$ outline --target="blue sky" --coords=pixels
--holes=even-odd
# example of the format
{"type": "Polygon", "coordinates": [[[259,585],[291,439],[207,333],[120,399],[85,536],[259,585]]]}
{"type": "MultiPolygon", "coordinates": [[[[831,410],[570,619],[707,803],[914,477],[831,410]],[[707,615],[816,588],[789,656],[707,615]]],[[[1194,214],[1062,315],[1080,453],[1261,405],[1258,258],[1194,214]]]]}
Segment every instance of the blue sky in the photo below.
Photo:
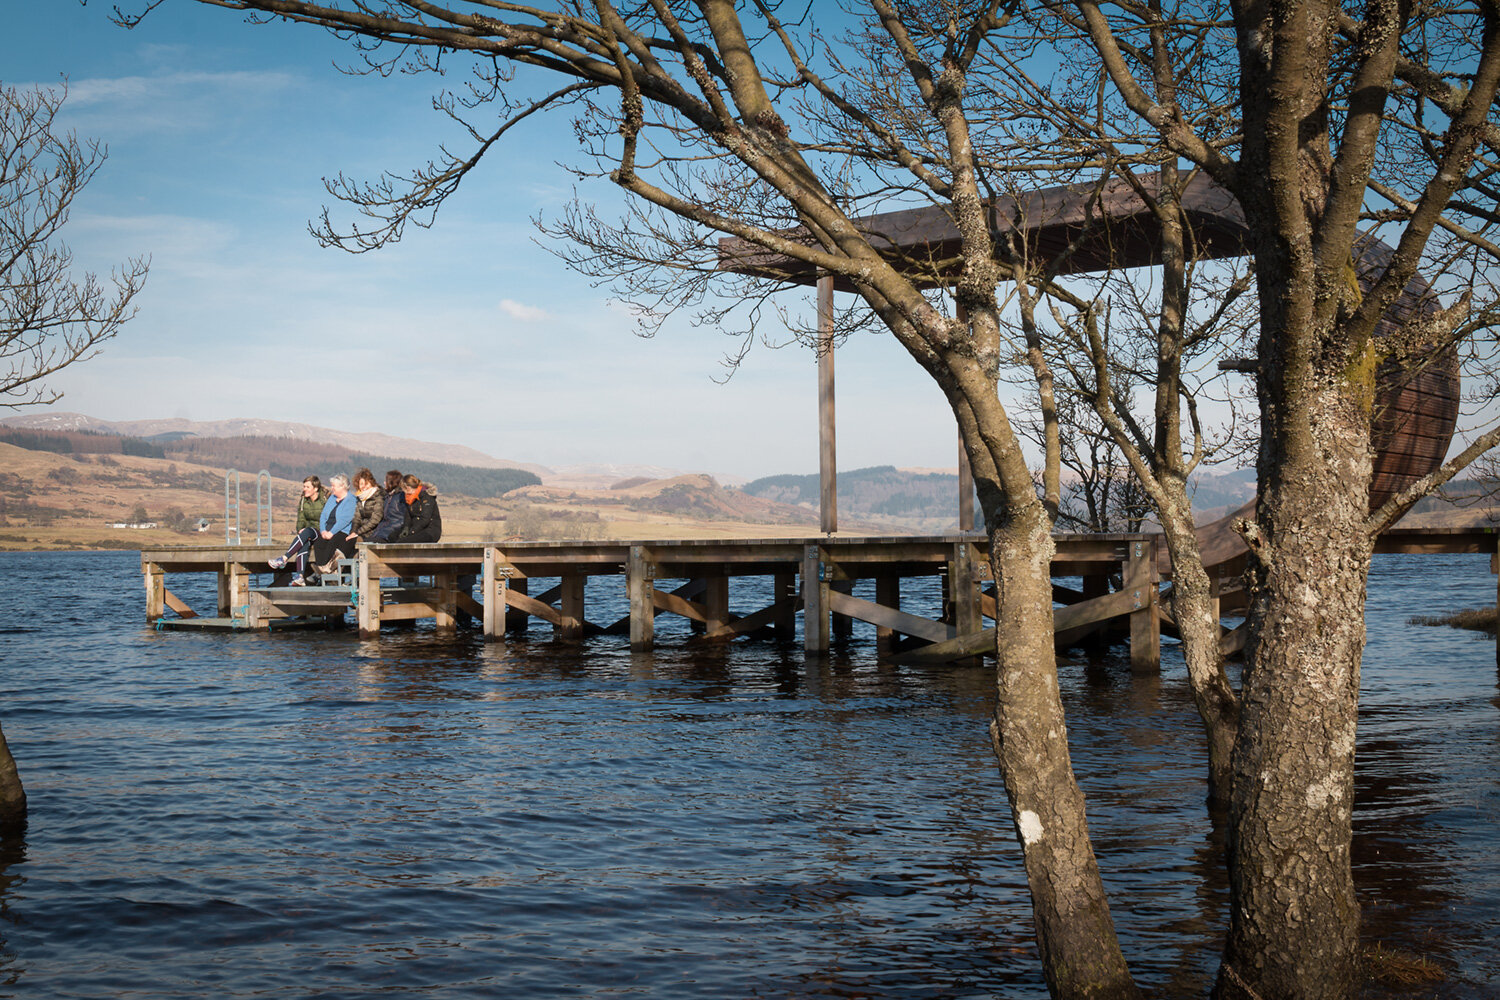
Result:
{"type": "MultiPolygon", "coordinates": [[[[429,108],[433,82],[429,77],[354,77],[336,70],[352,61],[345,43],[309,27],[245,25],[234,13],[169,0],[133,32],[111,25],[105,0],[8,4],[0,47],[0,80],[10,85],[70,85],[66,125],[109,146],[109,160],[77,204],[66,237],[81,268],[103,272],[130,255],[151,255],[152,269],[136,318],[99,357],[61,373],[52,383],[67,394],[56,407],[108,419],[265,417],[465,444],[504,458],[550,465],[634,463],[744,477],[817,471],[815,357],[807,348],[756,349],[727,385],[716,382],[729,341],[683,320],[672,320],[653,340],[640,339],[619,305],[537,245],[532,217],[556,214],[572,196],[574,180],[558,163],[578,158],[568,120],[542,117],[513,133],[443,209],[434,229],[412,230],[398,245],[359,256],[317,246],[306,226],[329,202],[321,178],[341,173],[362,181],[424,163],[457,129],[429,108]]],[[[844,345],[838,356],[839,466],[953,467],[956,450],[954,423],[938,390],[888,336],[868,335],[844,345]]],[[[796,289],[780,295],[789,310],[811,312],[811,295],[796,289]]],[[[607,206],[617,194],[602,184],[578,192],[607,206]]],[[[335,220],[352,216],[335,203],[335,220]]]]}

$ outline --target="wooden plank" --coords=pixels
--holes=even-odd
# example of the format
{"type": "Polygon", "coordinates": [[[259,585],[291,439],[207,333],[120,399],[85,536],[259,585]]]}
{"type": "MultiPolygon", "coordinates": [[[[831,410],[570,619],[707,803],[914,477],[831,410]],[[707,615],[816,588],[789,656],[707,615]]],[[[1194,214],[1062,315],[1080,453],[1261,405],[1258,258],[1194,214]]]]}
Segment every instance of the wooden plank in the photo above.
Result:
{"type": "MultiPolygon", "coordinates": [[[[1059,633],[1135,612],[1137,599],[1128,591],[1119,591],[1066,608],[1054,610],[1054,632],[1059,633]]],[[[967,658],[982,654],[988,655],[994,646],[996,630],[991,627],[978,632],[959,636],[903,653],[892,659],[897,663],[935,663],[967,658]]]]}
{"type": "Polygon", "coordinates": [[[557,609],[537,599],[520,592],[514,588],[509,588],[505,594],[507,606],[522,611],[531,616],[540,618],[556,626],[561,625],[561,617],[557,609]]]}
{"type": "Polygon", "coordinates": [[[720,640],[733,638],[754,631],[772,624],[790,608],[793,613],[800,605],[800,596],[794,594],[751,614],[734,619],[728,623],[707,632],[703,638],[707,640],[720,640]]]}
{"type": "MultiPolygon", "coordinates": [[[[876,579],[876,604],[899,611],[901,600],[901,579],[897,574],[881,574],[876,579]]],[[[876,640],[878,649],[887,649],[894,646],[900,635],[899,631],[889,626],[876,624],[876,640]]]]}
{"type": "Polygon", "coordinates": [[[796,624],[796,613],[801,607],[800,595],[797,589],[795,572],[778,572],[773,575],[772,588],[772,606],[782,609],[774,621],[774,628],[777,638],[784,641],[789,641],[794,637],[796,624]]]}
{"type": "Polygon", "coordinates": [[[477,620],[482,620],[484,615],[484,607],[480,602],[475,600],[471,594],[459,592],[456,597],[456,608],[468,614],[477,620]]]}
{"type": "MultiPolygon", "coordinates": [[[[676,596],[692,599],[699,597],[704,591],[704,581],[701,577],[689,580],[669,593],[676,596]]],[[[628,613],[626,616],[605,627],[597,630],[604,634],[629,634],[630,617],[628,613]]],[[[664,609],[655,606],[653,601],[652,613],[653,617],[664,613],[664,609]]]]}
{"type": "Polygon", "coordinates": [[[708,620],[708,612],[702,605],[685,599],[674,594],[657,590],[653,587],[651,598],[655,609],[670,612],[700,623],[706,624],[708,620]]]}
{"type": "Polygon", "coordinates": [[[835,591],[830,591],[828,601],[830,610],[869,623],[936,642],[950,639],[959,634],[955,627],[835,591]]]}
{"type": "Polygon", "coordinates": [[[166,606],[185,619],[198,617],[197,613],[164,586],[162,590],[162,597],[166,606]]]}
{"type": "Polygon", "coordinates": [[[707,630],[711,632],[726,625],[731,619],[729,608],[728,576],[721,572],[704,577],[704,592],[702,604],[704,612],[703,622],[707,630]]]}
{"type": "Polygon", "coordinates": [[[1243,622],[1232,630],[1228,630],[1220,637],[1220,654],[1226,656],[1243,651],[1248,638],[1247,623],[1243,622]]]}
{"type": "Polygon", "coordinates": [[[429,618],[437,618],[440,613],[441,605],[427,602],[409,602],[383,606],[381,614],[383,621],[405,621],[429,618]]]}

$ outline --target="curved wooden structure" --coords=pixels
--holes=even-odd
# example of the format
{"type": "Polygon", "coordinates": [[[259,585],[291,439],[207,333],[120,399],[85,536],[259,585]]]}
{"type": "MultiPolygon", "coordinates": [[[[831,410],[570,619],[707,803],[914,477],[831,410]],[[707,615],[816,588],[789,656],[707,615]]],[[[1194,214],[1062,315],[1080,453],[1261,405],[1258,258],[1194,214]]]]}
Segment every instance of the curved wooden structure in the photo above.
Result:
{"type": "MultiPolygon", "coordinates": [[[[1160,263],[1160,231],[1155,219],[1138,193],[1119,179],[1104,184],[1059,187],[998,199],[991,204],[993,231],[998,242],[1021,240],[1033,258],[1059,262],[1058,274],[1074,274],[1160,263]]],[[[1374,433],[1376,449],[1372,507],[1439,466],[1445,457],[1456,423],[1460,397],[1457,351],[1451,347],[1388,360],[1381,368],[1374,433]]],[[[925,207],[871,216],[858,222],[881,252],[925,288],[950,285],[958,262],[959,236],[952,219],[938,207],[925,207]]],[[[1182,200],[1194,243],[1189,253],[1199,259],[1214,259],[1245,255],[1246,224],[1241,208],[1230,193],[1200,174],[1185,189],[1182,200]]],[[[719,269],[808,285],[817,283],[820,276],[812,266],[738,239],[721,239],[719,269]]],[[[1386,336],[1434,313],[1440,307],[1429,283],[1417,276],[1381,322],[1377,335],[1386,336]]],[[[1368,288],[1394,252],[1375,237],[1363,241],[1359,270],[1360,283],[1368,288]]],[[[853,291],[846,278],[832,275],[832,287],[853,291]]],[[[1149,188],[1155,177],[1142,178],[1149,188]]]]}

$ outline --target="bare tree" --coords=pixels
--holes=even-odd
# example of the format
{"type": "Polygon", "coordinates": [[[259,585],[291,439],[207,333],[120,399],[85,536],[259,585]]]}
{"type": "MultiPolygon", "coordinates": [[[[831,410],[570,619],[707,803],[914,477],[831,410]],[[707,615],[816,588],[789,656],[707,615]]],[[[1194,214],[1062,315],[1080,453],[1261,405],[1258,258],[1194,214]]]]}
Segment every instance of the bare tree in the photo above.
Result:
{"type": "MultiPolygon", "coordinates": [[[[205,4],[348,33],[371,71],[432,70],[469,58],[469,85],[436,101],[468,129],[469,149],[367,186],[336,180],[333,189],[371,219],[348,232],[320,226],[321,237],[360,252],[399,238],[407,221],[428,225],[442,202],[518,120],[560,108],[570,113],[585,150],[584,181],[608,178],[639,205],[610,239],[571,226],[588,256],[644,279],[664,310],[702,301],[715,235],[731,236],[842,282],[941,388],[956,416],[984,511],[998,588],[997,705],[991,732],[1031,890],[1045,977],[1057,997],[1133,997],[1137,992],[1117,943],[1069,758],[1052,648],[1050,533],[1060,494],[1054,365],[1037,312],[1043,292],[1074,312],[1064,325],[1092,343],[1099,315],[1011,246],[993,211],[1006,178],[1048,169],[1062,140],[1093,179],[1198,170],[1235,195],[1244,211],[1258,299],[1259,510],[1243,531],[1252,552],[1252,639],[1233,752],[1230,936],[1217,988],[1223,997],[1346,997],[1354,990],[1358,918],[1348,857],[1364,583],[1376,533],[1500,435],[1486,433],[1459,459],[1370,511],[1374,379],[1380,356],[1464,335],[1476,310],[1468,297],[1422,329],[1375,345],[1373,330],[1439,244],[1474,274],[1492,251],[1488,159],[1500,146],[1492,118],[1500,64],[1500,13],[1491,0],[1446,7],[1404,5],[1214,4],[1168,12],[1151,3],[1101,6],[1088,0],[1033,9],[992,0],[870,0],[839,15],[858,24],[847,44],[819,32],[810,7],[785,8],[773,0],[652,0],[630,5],[558,2],[544,8],[493,0],[198,0],[205,4]],[[958,233],[941,257],[901,253],[860,223],[860,214],[890,203],[939,206],[958,233]],[[1067,76],[1081,64],[1055,56],[1079,45],[1103,68],[1091,117],[1056,115],[1024,75],[993,70],[1031,57],[1067,76]],[[1045,463],[1038,497],[1011,416],[998,398],[999,371],[1015,362],[1031,373],[1041,405],[1045,463]],[[1357,225],[1375,220],[1397,249],[1363,285],[1355,276],[1357,225]],[[1190,108],[1179,86],[1188,75],[1222,91],[1212,110],[1190,108]],[[922,290],[937,283],[957,300],[958,316],[945,315],[922,290]],[[1018,117],[1006,96],[1031,86],[1034,110],[1018,117]],[[1148,146],[1098,141],[1120,129],[1150,138],[1148,146]],[[1010,295],[1021,315],[1009,327],[1001,301],[1010,295]],[[1401,169],[1380,170],[1399,145],[1401,169]]],[[[1142,445],[1177,479],[1197,455],[1175,420],[1155,422],[1142,445]]],[[[1181,345],[1180,319],[1163,327],[1163,346],[1181,345]]],[[[1184,396],[1169,385],[1159,405],[1178,413],[1184,396]]],[[[1170,224],[1175,182],[1157,200],[1170,224]]],[[[1078,368],[1100,396],[1107,380],[1078,368]]]]}
{"type": "Polygon", "coordinates": [[[23,91],[0,84],[0,406],[11,408],[55,402],[61,394],[47,386],[46,380],[66,366],[89,358],[135,314],[132,301],[144,284],[149,263],[140,257],[127,261],[103,283],[92,272],[76,278],[72,272],[72,253],[60,239],[74,200],[104,162],[107,151],[97,141],[81,141],[73,134],[60,131],[56,120],[66,97],[66,88],[23,91]]]}

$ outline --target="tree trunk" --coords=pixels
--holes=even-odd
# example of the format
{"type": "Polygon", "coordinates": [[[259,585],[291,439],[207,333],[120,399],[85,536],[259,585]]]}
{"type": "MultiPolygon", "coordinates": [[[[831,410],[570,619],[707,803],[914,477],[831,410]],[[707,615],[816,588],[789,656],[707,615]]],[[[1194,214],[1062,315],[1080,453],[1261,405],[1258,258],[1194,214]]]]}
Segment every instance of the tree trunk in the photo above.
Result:
{"type": "Polygon", "coordinates": [[[1365,528],[1371,464],[1367,413],[1346,397],[1347,386],[1325,387],[1299,399],[1300,420],[1272,419],[1273,441],[1262,441],[1262,494],[1257,518],[1262,534],[1252,537],[1250,635],[1230,811],[1231,921],[1215,997],[1263,1000],[1329,999],[1352,996],[1357,968],[1358,914],[1350,864],[1354,756],[1367,572],[1374,545],[1365,528]]]}
{"type": "Polygon", "coordinates": [[[1220,623],[1211,599],[1210,583],[1192,521],[1191,508],[1181,483],[1163,477],[1163,488],[1170,501],[1159,510],[1172,562],[1173,612],[1181,638],[1193,698],[1205,730],[1209,762],[1209,800],[1216,805],[1227,805],[1232,793],[1232,752],[1239,726],[1239,703],[1224,668],[1220,647],[1220,623]]]}
{"type": "Polygon", "coordinates": [[[0,727],[0,836],[7,836],[20,832],[25,826],[27,811],[26,797],[14,761],[3,733],[0,727]]]}
{"type": "Polygon", "coordinates": [[[989,521],[994,568],[999,587],[997,702],[991,735],[1024,859],[1044,973],[1053,998],[1135,998],[1138,994],[1120,949],[1087,830],[1083,795],[1073,775],[1057,679],[1052,627],[1050,561],[1053,550],[1049,519],[1033,494],[1014,506],[998,528],[993,517],[989,521]]]}

